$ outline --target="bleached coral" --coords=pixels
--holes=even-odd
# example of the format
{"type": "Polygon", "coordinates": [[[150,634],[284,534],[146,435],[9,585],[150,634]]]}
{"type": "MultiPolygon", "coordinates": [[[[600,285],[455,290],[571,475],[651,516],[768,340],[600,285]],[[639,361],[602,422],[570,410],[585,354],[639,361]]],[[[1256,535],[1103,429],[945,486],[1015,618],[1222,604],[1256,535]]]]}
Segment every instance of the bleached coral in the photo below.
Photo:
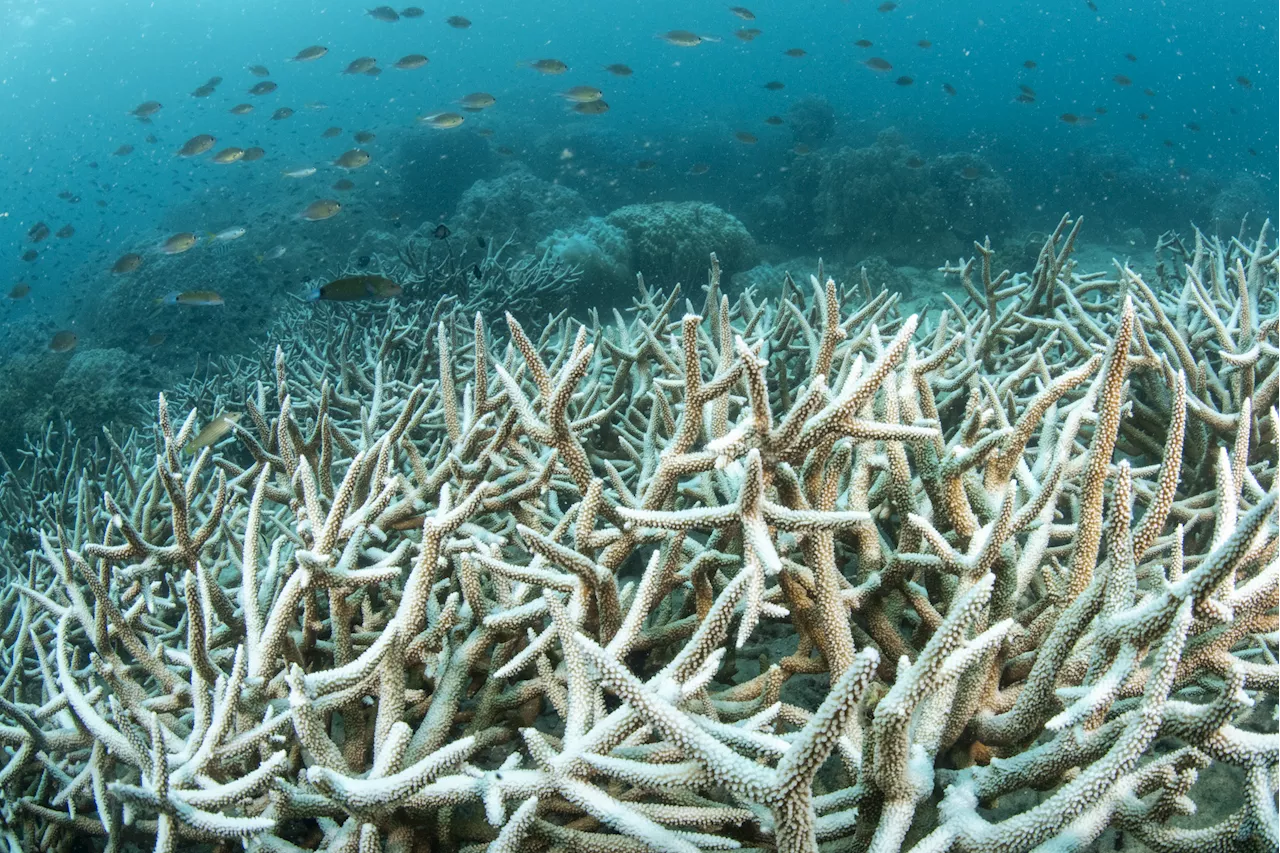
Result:
{"type": "MultiPolygon", "coordinates": [[[[1112,826],[1159,850],[1275,848],[1277,752],[1274,724],[1252,711],[1277,686],[1276,253],[1262,245],[1199,243],[1181,291],[1154,290],[1133,271],[1079,276],[1069,258],[1076,232],[1064,218],[1030,277],[996,272],[990,250],[952,267],[972,296],[927,327],[898,313],[896,298],[813,278],[808,300],[792,282],[776,306],[722,295],[715,261],[700,313],[659,291],[642,290],[627,321],[553,319],[534,337],[509,316],[502,335],[440,303],[286,327],[270,369],[227,365],[236,385],[251,377],[242,420],[226,446],[185,453],[203,413],[175,423],[162,397],[155,433],[112,437],[80,474],[70,443],[45,438],[3,482],[0,522],[44,531],[31,553],[7,552],[0,702],[4,822],[11,848],[49,848],[96,835],[108,849],[241,840],[249,850],[401,850],[486,844],[494,851],[563,849],[977,851],[1081,850],[1112,826]],[[1237,771],[1245,787],[1232,815],[1194,830],[1169,820],[1192,810],[1197,772],[1212,764],[1237,771]],[[765,626],[787,630],[795,650],[741,679],[725,660],[765,626]],[[805,708],[781,698],[786,683],[807,674],[828,679],[821,701],[805,708]],[[1017,796],[1028,806],[1000,820],[988,805],[1017,796]]],[[[204,402],[224,392],[204,385],[183,393],[204,402]]]]}

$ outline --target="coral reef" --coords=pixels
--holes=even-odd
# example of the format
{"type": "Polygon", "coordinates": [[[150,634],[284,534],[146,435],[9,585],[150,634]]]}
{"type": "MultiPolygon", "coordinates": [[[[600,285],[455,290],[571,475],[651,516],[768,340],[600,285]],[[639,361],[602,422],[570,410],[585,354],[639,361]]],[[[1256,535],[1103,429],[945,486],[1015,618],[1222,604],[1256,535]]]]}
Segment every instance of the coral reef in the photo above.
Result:
{"type": "Polygon", "coordinates": [[[598,217],[593,217],[568,229],[558,230],[539,244],[538,251],[579,268],[582,272],[582,279],[589,284],[594,305],[604,305],[630,297],[636,273],[626,234],[621,228],[598,217]]]}
{"type": "Polygon", "coordinates": [[[576,192],[562,185],[542,180],[520,162],[505,164],[501,175],[493,179],[476,181],[463,194],[449,222],[456,232],[483,236],[488,239],[501,241],[512,237],[517,248],[530,249],[547,235],[589,217],[592,211],[576,192]]]}
{"type": "Polygon", "coordinates": [[[974,154],[945,155],[927,160],[911,150],[895,130],[881,132],[872,146],[818,150],[793,160],[785,194],[785,215],[774,209],[777,228],[807,243],[821,242],[811,247],[827,255],[846,252],[881,254],[893,262],[906,263],[926,252],[958,253],[968,241],[1002,237],[1012,223],[1012,193],[1006,181],[974,154]]]}
{"type": "Polygon", "coordinates": [[[753,238],[739,220],[714,205],[701,202],[661,202],[629,205],[613,211],[604,218],[606,224],[620,229],[625,235],[633,269],[666,286],[678,282],[700,281],[705,273],[706,258],[712,251],[716,252],[725,271],[730,274],[753,267],[758,259],[758,249],[753,238]]]}
{"type": "Polygon", "coordinates": [[[799,99],[791,103],[787,108],[786,119],[795,141],[817,149],[831,139],[836,129],[836,121],[834,109],[826,98],[811,95],[799,99]]]}
{"type": "Polygon", "coordinates": [[[104,436],[105,448],[49,431],[0,480],[0,527],[40,532],[0,542],[8,583],[0,597],[0,833],[11,849],[175,849],[180,842],[267,851],[564,850],[988,851],[1084,850],[1111,828],[1157,851],[1276,849],[1277,746],[1273,709],[1277,680],[1277,254],[1262,241],[1166,243],[1164,253],[1188,260],[1182,279],[1076,273],[1070,254],[1080,225],[1063,218],[1030,273],[998,272],[989,242],[946,270],[969,295],[926,324],[899,311],[895,294],[787,279],[776,303],[721,294],[715,257],[700,314],[676,314],[681,294],[642,287],[628,318],[552,319],[531,335],[511,316],[500,334],[446,300],[283,318],[271,363],[228,360],[218,378],[177,390],[199,408],[180,421],[162,395],[155,430],[104,436]],[[1241,792],[1226,815],[1190,825],[1202,771],[1225,772],[1241,792]],[[198,428],[233,399],[243,416],[223,445],[189,448],[198,428]],[[747,661],[765,636],[789,639],[787,652],[747,661]]]}

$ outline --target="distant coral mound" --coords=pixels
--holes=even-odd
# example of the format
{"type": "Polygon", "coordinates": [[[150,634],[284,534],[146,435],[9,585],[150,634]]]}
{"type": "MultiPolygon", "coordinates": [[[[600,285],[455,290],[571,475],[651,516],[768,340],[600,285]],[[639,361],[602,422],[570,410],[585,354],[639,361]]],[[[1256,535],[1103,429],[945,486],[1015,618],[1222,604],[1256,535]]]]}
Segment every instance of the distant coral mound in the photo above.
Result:
{"type": "Polygon", "coordinates": [[[711,204],[696,202],[661,202],[624,206],[607,215],[604,222],[620,229],[625,235],[634,269],[643,270],[647,278],[662,286],[668,286],[678,281],[688,283],[701,281],[705,274],[706,258],[713,251],[717,253],[723,270],[728,274],[753,267],[759,258],[759,250],[753,237],[736,217],[711,204]]]}
{"type": "Polygon", "coordinates": [[[517,245],[530,249],[547,235],[561,228],[566,228],[589,217],[592,213],[585,201],[573,189],[539,178],[522,163],[511,163],[498,178],[476,181],[463,193],[451,222],[455,229],[478,235],[487,235],[500,241],[513,237],[517,245]]]}
{"type": "Polygon", "coordinates": [[[811,248],[829,254],[833,251],[880,254],[892,261],[906,262],[926,251],[929,256],[959,254],[971,240],[1001,236],[1012,226],[1013,202],[1011,186],[978,156],[964,153],[927,158],[910,149],[901,135],[892,130],[882,132],[872,146],[819,150],[793,161],[786,189],[769,204],[773,232],[812,244],[811,248]]]}

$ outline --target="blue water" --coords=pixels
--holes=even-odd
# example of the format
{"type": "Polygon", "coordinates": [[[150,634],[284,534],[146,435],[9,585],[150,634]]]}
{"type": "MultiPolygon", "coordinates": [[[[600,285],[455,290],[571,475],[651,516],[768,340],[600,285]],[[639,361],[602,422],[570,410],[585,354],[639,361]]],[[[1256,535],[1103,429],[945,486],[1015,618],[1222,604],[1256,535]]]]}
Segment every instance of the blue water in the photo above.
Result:
{"type": "MultiPolygon", "coordinates": [[[[344,228],[305,231],[324,246],[292,261],[277,286],[293,293],[383,220],[447,221],[461,188],[502,168],[488,148],[528,163],[541,178],[577,186],[597,214],[629,202],[686,199],[712,202],[742,218],[757,240],[783,255],[837,251],[803,221],[786,231],[756,209],[795,165],[791,130],[762,122],[809,95],[822,97],[835,113],[835,131],[820,147],[868,146],[888,127],[924,156],[976,153],[1012,190],[1016,213],[1009,233],[1050,228],[1062,211],[1086,209],[1103,220],[1095,237],[1141,226],[1148,242],[1163,228],[1190,229],[1188,195],[1210,195],[1244,179],[1256,217],[1275,215],[1277,150],[1276,7],[1259,1],[1116,3],[972,3],[904,2],[884,13],[872,2],[747,2],[757,20],[741,21],[721,2],[426,2],[424,18],[385,23],[368,16],[363,3],[73,2],[5,2],[0,14],[0,286],[29,282],[31,298],[0,306],[6,352],[42,349],[54,327],[76,328],[110,279],[109,265],[125,251],[149,252],[170,233],[246,226],[250,233],[229,251],[260,252],[312,227],[295,216],[342,174],[326,164],[353,145],[351,131],[375,130],[372,165],[358,173],[344,228]],[[215,135],[220,147],[260,145],[269,152],[262,161],[223,166],[173,153],[198,132],[215,135]],[[415,116],[448,109],[475,90],[496,95],[498,105],[451,132],[416,126],[415,116]],[[572,85],[598,85],[611,109],[602,116],[575,115],[557,94],[572,85]],[[248,96],[253,63],[266,64],[280,89],[264,97],[248,96]],[[26,233],[37,222],[76,228],[75,236],[30,245],[26,233]],[[385,70],[377,78],[339,73],[356,56],[376,56],[385,70]],[[708,39],[694,48],[675,47],[655,36],[671,29],[692,30],[708,39]],[[556,57],[571,66],[564,76],[541,76],[521,62],[556,57]],[[129,110],[152,98],[165,104],[151,125],[136,121],[129,110]],[[409,52],[431,57],[426,68],[401,72],[390,65],[409,52]],[[291,63],[294,53],[313,43],[331,48],[318,62],[291,63]],[[321,171],[307,183],[281,179],[281,170],[312,165],[321,171]],[[212,97],[193,98],[190,92],[214,75],[225,78],[212,97]],[[617,78],[601,69],[612,62],[630,65],[635,75],[617,78]],[[894,69],[876,73],[862,63],[873,55],[889,60],[894,69]],[[473,25],[463,31],[444,24],[448,15],[465,15],[473,25]],[[733,36],[743,26],[764,31],[750,44],[733,36]],[[655,172],[636,175],[637,159],[657,160],[655,172]],[[714,167],[696,180],[686,173],[698,161],[714,167]],[[228,114],[241,101],[257,107],[248,117],[228,114]],[[1018,103],[1019,84],[1034,90],[1035,103],[1018,103]],[[287,121],[268,118],[281,105],[297,110],[287,121]],[[733,139],[743,129],[759,137],[754,146],[733,139]],[[111,155],[123,143],[136,146],[131,156],[111,155]],[[1060,119],[1068,112],[1091,123],[1070,125],[1060,119]],[[342,127],[342,137],[322,139],[329,126],[342,127]],[[479,126],[496,130],[491,139],[474,137],[479,126]]],[[[172,265],[173,289],[219,286],[206,254],[191,252],[186,267],[172,265]]],[[[925,244],[912,262],[930,268],[943,260],[925,244]]]]}

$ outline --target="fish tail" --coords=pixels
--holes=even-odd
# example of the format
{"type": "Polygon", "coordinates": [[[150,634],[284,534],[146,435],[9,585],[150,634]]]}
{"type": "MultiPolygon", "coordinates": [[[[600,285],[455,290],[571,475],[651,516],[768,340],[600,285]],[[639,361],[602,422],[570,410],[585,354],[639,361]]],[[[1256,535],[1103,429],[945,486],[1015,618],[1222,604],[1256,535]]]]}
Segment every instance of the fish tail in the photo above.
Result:
{"type": "Polygon", "coordinates": [[[306,301],[311,302],[320,300],[321,295],[321,290],[318,288],[313,288],[308,292],[306,301]]]}

